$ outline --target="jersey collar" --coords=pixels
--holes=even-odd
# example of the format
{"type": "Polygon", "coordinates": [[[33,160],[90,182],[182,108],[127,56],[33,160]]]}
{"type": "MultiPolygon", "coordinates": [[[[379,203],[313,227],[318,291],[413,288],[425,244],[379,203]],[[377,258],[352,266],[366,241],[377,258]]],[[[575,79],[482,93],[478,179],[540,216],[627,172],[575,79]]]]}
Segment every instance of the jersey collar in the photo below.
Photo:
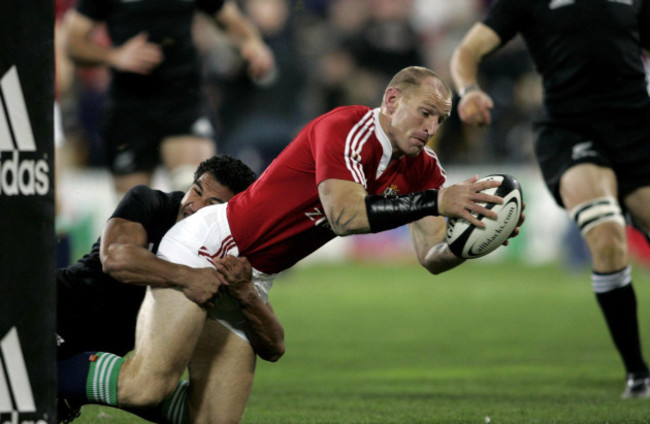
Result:
{"type": "Polygon", "coordinates": [[[375,136],[379,141],[383,149],[382,156],[378,166],[376,174],[376,178],[379,178],[387,168],[390,162],[392,155],[392,146],[388,137],[382,128],[379,120],[380,108],[375,108],[373,111],[373,116],[375,127],[375,136]]]}

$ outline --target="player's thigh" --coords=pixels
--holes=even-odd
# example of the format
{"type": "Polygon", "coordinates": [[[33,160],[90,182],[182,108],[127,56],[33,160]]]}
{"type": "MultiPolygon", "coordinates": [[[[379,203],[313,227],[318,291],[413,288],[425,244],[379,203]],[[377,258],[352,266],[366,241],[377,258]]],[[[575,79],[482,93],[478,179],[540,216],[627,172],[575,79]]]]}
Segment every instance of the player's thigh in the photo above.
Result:
{"type": "Polygon", "coordinates": [[[644,230],[646,234],[650,234],[650,186],[646,186],[637,189],[625,197],[625,205],[636,223],[644,230]]]}
{"type": "Polygon", "coordinates": [[[141,378],[140,383],[145,384],[143,380],[158,379],[172,380],[171,384],[177,383],[189,361],[194,347],[204,326],[206,314],[204,310],[189,300],[179,291],[171,289],[148,289],[139,313],[136,330],[136,343],[132,361],[137,368],[137,373],[141,378]]]}
{"type": "Polygon", "coordinates": [[[570,211],[576,206],[585,202],[602,197],[610,197],[616,199],[618,195],[616,175],[611,168],[606,167],[590,163],[581,163],[571,167],[564,172],[560,180],[559,193],[565,208],[570,211]]]}
{"type": "Polygon", "coordinates": [[[208,319],[204,328],[189,365],[190,380],[189,397],[192,422],[197,423],[235,423],[240,421],[245,409],[253,384],[256,357],[251,345],[214,320],[208,319]]]}

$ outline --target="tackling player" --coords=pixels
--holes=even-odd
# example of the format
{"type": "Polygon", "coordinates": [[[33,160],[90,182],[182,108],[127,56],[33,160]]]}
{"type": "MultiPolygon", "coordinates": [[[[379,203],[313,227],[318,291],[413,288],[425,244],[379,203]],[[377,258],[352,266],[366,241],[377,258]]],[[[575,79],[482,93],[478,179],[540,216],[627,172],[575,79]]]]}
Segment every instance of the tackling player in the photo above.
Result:
{"type": "MultiPolygon", "coordinates": [[[[284,353],[283,329],[269,305],[262,302],[259,296],[250,296],[254,291],[251,279],[251,267],[245,259],[229,256],[215,262],[215,267],[192,268],[166,262],[155,255],[162,237],[175,223],[206,206],[223,203],[255,181],[255,174],[242,162],[229,156],[216,156],[201,163],[195,174],[195,183],[187,193],[177,192],[165,193],[142,186],[135,187],[126,194],[106,224],[102,236],[94,245],[90,253],[68,268],[57,270],[57,347],[59,392],[63,394],[73,390],[78,377],[75,365],[78,360],[87,363],[88,358],[100,351],[124,355],[133,349],[136,332],[136,320],[138,311],[146,292],[146,287],[172,287],[182,292],[187,299],[201,306],[211,306],[215,295],[224,291],[237,300],[242,310],[241,320],[254,349],[263,359],[275,361],[284,353]]],[[[209,340],[220,335],[220,325],[213,321],[207,323],[201,337],[209,340]]],[[[59,398],[59,422],[66,422],[77,414],[67,409],[64,399],[59,398]]],[[[242,349],[242,354],[255,357],[250,347],[248,352],[242,349]]],[[[161,411],[148,411],[148,419],[161,411]]],[[[186,382],[179,385],[179,390],[186,388],[186,382]]]]}

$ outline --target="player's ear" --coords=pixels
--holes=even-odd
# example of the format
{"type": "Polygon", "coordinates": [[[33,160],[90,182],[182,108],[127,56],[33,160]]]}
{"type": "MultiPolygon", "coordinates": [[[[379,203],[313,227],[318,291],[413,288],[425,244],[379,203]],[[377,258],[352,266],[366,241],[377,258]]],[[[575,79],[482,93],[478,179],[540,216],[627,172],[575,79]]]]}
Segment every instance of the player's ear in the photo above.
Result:
{"type": "Polygon", "coordinates": [[[385,92],[383,101],[386,109],[389,114],[394,113],[397,107],[397,103],[401,95],[401,91],[396,88],[392,87],[388,87],[385,92]]]}

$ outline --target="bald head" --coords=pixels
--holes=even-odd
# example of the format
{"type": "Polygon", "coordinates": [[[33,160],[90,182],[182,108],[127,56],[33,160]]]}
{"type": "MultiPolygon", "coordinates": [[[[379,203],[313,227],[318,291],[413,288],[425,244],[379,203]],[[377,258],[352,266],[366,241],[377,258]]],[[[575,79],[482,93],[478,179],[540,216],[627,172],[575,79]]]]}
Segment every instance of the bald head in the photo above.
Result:
{"type": "Polygon", "coordinates": [[[437,74],[429,68],[418,66],[410,66],[399,71],[390,81],[387,88],[394,88],[398,90],[405,96],[409,96],[422,87],[424,81],[431,81],[433,86],[437,92],[437,96],[442,110],[439,110],[449,116],[451,109],[453,92],[447,83],[437,74]]]}

